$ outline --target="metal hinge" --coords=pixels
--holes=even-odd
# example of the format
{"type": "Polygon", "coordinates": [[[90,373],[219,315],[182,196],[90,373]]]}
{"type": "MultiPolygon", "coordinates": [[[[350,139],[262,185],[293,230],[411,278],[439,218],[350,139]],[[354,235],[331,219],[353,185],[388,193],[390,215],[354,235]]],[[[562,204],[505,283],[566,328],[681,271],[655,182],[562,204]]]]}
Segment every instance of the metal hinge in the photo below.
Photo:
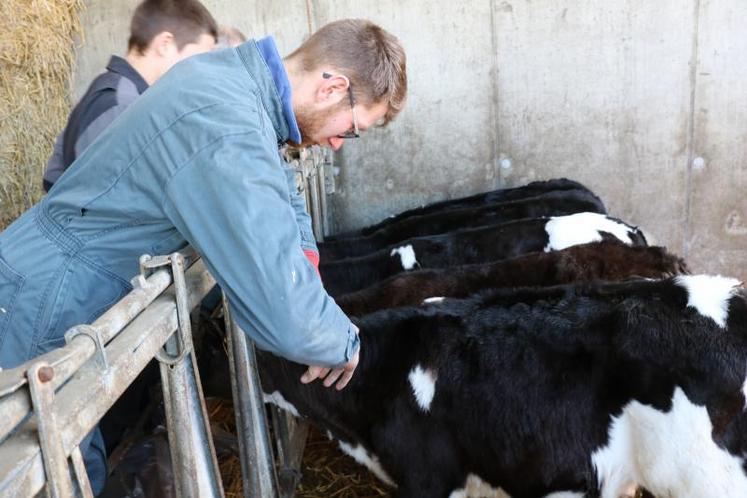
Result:
{"type": "Polygon", "coordinates": [[[170,365],[176,364],[192,351],[192,338],[189,308],[189,298],[185,275],[187,260],[182,253],[176,252],[169,255],[151,256],[146,254],[140,257],[140,272],[139,281],[144,282],[148,274],[156,268],[167,266],[171,267],[173,286],[174,284],[178,324],[177,334],[174,341],[170,340],[156,355],[156,359],[162,363],[170,365]]]}

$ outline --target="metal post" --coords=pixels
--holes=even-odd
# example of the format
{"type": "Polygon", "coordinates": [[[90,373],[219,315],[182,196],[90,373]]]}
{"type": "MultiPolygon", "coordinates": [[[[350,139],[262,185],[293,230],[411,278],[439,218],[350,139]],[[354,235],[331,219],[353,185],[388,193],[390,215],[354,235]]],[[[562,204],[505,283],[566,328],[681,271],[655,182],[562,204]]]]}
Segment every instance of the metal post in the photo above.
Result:
{"type": "Polygon", "coordinates": [[[315,234],[317,241],[322,242],[329,232],[328,205],[327,200],[327,193],[326,189],[327,185],[327,170],[331,168],[331,159],[326,159],[332,155],[327,153],[326,149],[323,149],[320,155],[317,172],[317,182],[319,190],[319,194],[320,202],[319,206],[321,222],[321,230],[315,234]]]}
{"type": "Polygon", "coordinates": [[[47,494],[53,498],[65,498],[73,496],[73,486],[66,454],[64,450],[57,422],[57,414],[54,408],[55,390],[50,382],[54,376],[54,370],[45,362],[39,362],[31,365],[27,373],[32,404],[37,417],[38,431],[39,440],[44,468],[47,480],[47,494]]]}
{"type": "Polygon", "coordinates": [[[84,462],[79,446],[76,446],[71,453],[71,458],[79,490],[82,498],[94,498],[94,497],[84,462]]]}
{"type": "Polygon", "coordinates": [[[273,405],[270,408],[274,430],[277,450],[278,472],[278,479],[281,498],[293,498],[295,490],[302,477],[300,468],[309,430],[308,422],[298,419],[288,412],[273,405]]]}
{"type": "Polygon", "coordinates": [[[191,339],[191,326],[189,320],[189,299],[184,275],[185,263],[183,256],[177,252],[168,257],[172,269],[176,301],[178,324],[178,332],[170,337],[161,353],[156,356],[160,363],[160,368],[166,412],[169,442],[176,485],[177,496],[186,498],[197,497],[223,497],[223,489],[212,439],[194,352],[191,339]]]}
{"type": "Polygon", "coordinates": [[[245,333],[231,317],[227,300],[224,294],[224,314],[227,331],[230,373],[242,473],[244,498],[278,498],[278,488],[261,387],[258,375],[254,346],[247,338],[245,333]]]}
{"type": "MultiPolygon", "coordinates": [[[[210,436],[208,420],[196,367],[196,360],[193,351],[171,366],[165,363],[160,364],[167,421],[169,443],[176,484],[177,497],[223,497],[223,489],[212,440],[210,436]]],[[[175,338],[173,335],[167,344],[167,350],[175,354],[175,338]]]]}
{"type": "Polygon", "coordinates": [[[320,189],[319,186],[320,179],[318,167],[318,163],[315,161],[316,155],[312,153],[308,153],[305,162],[308,166],[307,189],[310,193],[311,203],[306,205],[311,214],[313,231],[319,241],[323,239],[323,231],[321,211],[320,189]]]}

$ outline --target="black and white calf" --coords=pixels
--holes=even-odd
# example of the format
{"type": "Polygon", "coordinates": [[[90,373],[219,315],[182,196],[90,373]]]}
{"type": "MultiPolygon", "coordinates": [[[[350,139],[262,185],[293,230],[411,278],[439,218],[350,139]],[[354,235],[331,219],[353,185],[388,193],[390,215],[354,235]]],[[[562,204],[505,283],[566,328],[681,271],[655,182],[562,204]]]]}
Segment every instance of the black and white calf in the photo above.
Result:
{"type": "Polygon", "coordinates": [[[629,246],[616,241],[604,241],[569,247],[558,251],[536,252],[490,263],[464,265],[441,269],[420,270],[399,274],[361,290],[340,296],[334,299],[347,315],[361,316],[382,309],[418,304],[427,299],[434,300],[440,297],[466,297],[490,288],[527,286],[540,287],[595,280],[620,280],[630,277],[660,278],[688,272],[684,262],[661,247],[629,246]]]}
{"type": "Polygon", "coordinates": [[[396,485],[398,498],[440,498],[466,496],[465,486],[482,482],[515,498],[566,497],[617,498],[636,483],[659,497],[696,498],[742,498],[747,497],[745,383],[747,375],[747,303],[735,280],[709,276],[681,276],[666,280],[492,291],[466,300],[448,299],[436,304],[377,312],[361,319],[361,362],[349,386],[341,391],[298,382],[305,367],[259,352],[259,370],[268,398],[310,419],[383,478],[396,485]]]}
{"type": "Polygon", "coordinates": [[[517,187],[500,189],[455,199],[440,201],[402,212],[392,216],[376,224],[356,230],[327,237],[330,241],[370,235],[382,229],[413,217],[445,212],[456,209],[482,207],[488,205],[532,197],[552,192],[559,192],[567,190],[583,191],[593,196],[602,210],[598,212],[606,212],[600,199],[593,194],[588,188],[578,182],[563,178],[544,181],[535,181],[523,186],[517,187]]]}
{"type": "Polygon", "coordinates": [[[321,264],[319,268],[327,292],[334,297],[364,288],[401,272],[415,269],[444,268],[467,264],[484,263],[513,257],[532,252],[558,250],[576,245],[605,240],[616,240],[630,245],[643,246],[647,243],[641,231],[618,220],[596,213],[578,213],[573,215],[547,218],[526,219],[507,223],[437,235],[414,238],[363,257],[353,258],[321,264]]]}
{"type": "Polygon", "coordinates": [[[547,192],[536,196],[475,207],[467,207],[434,212],[410,217],[391,223],[367,235],[318,244],[322,261],[327,262],[349,257],[361,256],[410,238],[445,233],[460,229],[473,228],[523,219],[566,215],[583,212],[606,214],[605,208],[599,199],[586,189],[570,189],[547,192]]]}

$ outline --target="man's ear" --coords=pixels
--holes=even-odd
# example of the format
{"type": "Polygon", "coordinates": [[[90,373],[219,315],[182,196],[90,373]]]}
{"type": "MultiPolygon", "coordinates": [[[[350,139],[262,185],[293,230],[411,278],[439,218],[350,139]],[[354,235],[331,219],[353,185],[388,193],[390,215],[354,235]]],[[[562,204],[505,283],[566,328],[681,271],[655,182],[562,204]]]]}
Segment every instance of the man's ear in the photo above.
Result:
{"type": "Polygon", "coordinates": [[[321,78],[321,81],[316,93],[316,99],[318,103],[336,104],[342,100],[346,96],[349,86],[349,81],[347,77],[343,75],[333,75],[328,78],[321,78]]]}
{"type": "Polygon", "coordinates": [[[178,51],[173,33],[166,31],[164,31],[157,34],[151,41],[149,48],[157,55],[161,57],[168,58],[176,54],[178,51]]]}

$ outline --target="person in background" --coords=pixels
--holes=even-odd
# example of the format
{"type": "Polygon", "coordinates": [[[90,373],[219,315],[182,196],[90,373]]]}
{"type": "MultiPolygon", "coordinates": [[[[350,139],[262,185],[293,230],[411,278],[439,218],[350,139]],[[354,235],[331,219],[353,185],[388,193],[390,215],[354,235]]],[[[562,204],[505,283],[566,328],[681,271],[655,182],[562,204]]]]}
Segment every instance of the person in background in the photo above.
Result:
{"type": "Polygon", "coordinates": [[[123,57],[111,56],[104,73],[96,77],[70,115],[63,131],[56,139],[52,155],[48,161],[43,178],[43,188],[47,192],[79,155],[129,106],[151,85],[176,63],[192,55],[209,51],[215,46],[218,36],[217,23],[207,9],[197,0],[144,0],[135,10],[131,21],[127,55],[123,57]]]}

